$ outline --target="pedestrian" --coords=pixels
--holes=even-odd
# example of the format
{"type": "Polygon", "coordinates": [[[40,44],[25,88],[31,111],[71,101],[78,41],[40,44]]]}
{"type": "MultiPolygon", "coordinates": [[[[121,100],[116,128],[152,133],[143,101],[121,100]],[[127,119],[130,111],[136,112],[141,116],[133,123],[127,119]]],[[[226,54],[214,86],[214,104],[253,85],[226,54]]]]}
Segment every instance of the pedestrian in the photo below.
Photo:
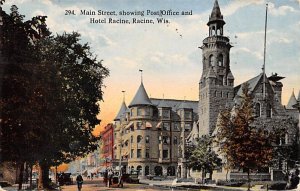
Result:
{"type": "Polygon", "coordinates": [[[109,188],[111,184],[112,186],[112,181],[113,173],[111,169],[108,171],[108,186],[109,188]]]}
{"type": "Polygon", "coordinates": [[[81,175],[79,174],[76,178],[77,185],[78,189],[78,191],[81,191],[82,186],[83,182],[83,179],[81,175]]]}

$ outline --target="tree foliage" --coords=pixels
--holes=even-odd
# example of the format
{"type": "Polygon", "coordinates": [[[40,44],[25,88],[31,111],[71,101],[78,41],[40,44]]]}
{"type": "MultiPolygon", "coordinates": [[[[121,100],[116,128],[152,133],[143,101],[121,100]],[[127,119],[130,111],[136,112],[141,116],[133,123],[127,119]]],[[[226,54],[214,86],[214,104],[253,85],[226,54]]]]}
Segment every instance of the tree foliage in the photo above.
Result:
{"type": "Polygon", "coordinates": [[[93,134],[93,128],[101,121],[96,117],[100,111],[99,103],[103,98],[103,80],[109,73],[99,60],[91,53],[89,45],[81,43],[80,34],[76,32],[53,36],[47,28],[46,21],[46,16],[37,16],[28,21],[23,21],[24,16],[20,15],[16,6],[12,6],[10,15],[1,10],[1,16],[3,20],[3,26],[1,26],[1,53],[0,57],[1,65],[1,101],[1,150],[2,156],[1,161],[14,161],[22,164],[26,162],[32,163],[37,162],[46,169],[51,165],[56,165],[73,160],[76,156],[82,156],[96,149],[99,138],[93,134]]]}
{"type": "Polygon", "coordinates": [[[268,166],[272,160],[273,154],[273,149],[272,144],[274,140],[274,136],[272,132],[265,131],[264,126],[253,126],[254,117],[253,104],[253,99],[249,91],[248,84],[243,86],[243,91],[241,105],[235,108],[231,111],[229,110],[225,110],[221,112],[220,119],[216,136],[220,147],[220,151],[225,157],[227,161],[229,167],[242,169],[248,173],[248,179],[250,183],[250,178],[249,173],[253,170],[268,166]]]}
{"type": "Polygon", "coordinates": [[[202,179],[203,181],[207,173],[212,173],[213,170],[218,167],[221,167],[222,163],[221,159],[218,156],[212,149],[212,138],[208,136],[203,136],[201,137],[200,137],[191,153],[190,157],[189,158],[189,167],[194,169],[195,170],[201,170],[202,172],[202,179]]]}

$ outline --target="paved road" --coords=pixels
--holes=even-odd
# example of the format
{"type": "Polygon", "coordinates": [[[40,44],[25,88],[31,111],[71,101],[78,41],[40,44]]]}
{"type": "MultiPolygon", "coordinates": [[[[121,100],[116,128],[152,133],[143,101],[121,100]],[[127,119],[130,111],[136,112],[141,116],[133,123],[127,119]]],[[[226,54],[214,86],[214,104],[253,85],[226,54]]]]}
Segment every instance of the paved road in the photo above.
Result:
{"type": "MultiPolygon", "coordinates": [[[[123,188],[119,188],[116,186],[109,188],[104,185],[103,181],[98,179],[99,180],[85,180],[82,189],[82,191],[108,191],[112,190],[119,191],[119,190],[126,191],[147,191],[166,190],[172,190],[172,188],[168,188],[155,186],[151,186],[143,184],[127,184],[125,183],[123,188]]],[[[77,191],[77,185],[67,185],[69,186],[64,186],[62,187],[62,191],[77,191]]],[[[185,191],[188,189],[177,189],[175,190],[174,188],[174,191],[185,191]]],[[[194,189],[189,189],[189,191],[199,191],[199,189],[192,190],[194,189]]]]}

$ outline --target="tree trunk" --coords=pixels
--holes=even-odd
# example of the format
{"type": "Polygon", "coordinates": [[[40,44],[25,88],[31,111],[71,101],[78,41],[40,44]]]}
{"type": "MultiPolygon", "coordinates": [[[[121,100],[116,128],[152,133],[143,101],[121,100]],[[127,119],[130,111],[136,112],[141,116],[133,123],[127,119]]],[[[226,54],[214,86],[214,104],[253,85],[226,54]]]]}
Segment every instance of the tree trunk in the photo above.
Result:
{"type": "Polygon", "coordinates": [[[21,190],[22,188],[23,179],[24,167],[24,162],[21,162],[19,165],[19,174],[18,178],[19,176],[18,181],[18,190],[21,190]]]}
{"type": "Polygon", "coordinates": [[[43,177],[42,175],[43,181],[43,186],[44,188],[48,188],[50,187],[49,172],[49,166],[47,165],[42,165],[43,171],[43,177]]]}
{"type": "Polygon", "coordinates": [[[32,178],[33,166],[34,165],[30,164],[30,171],[29,176],[30,180],[29,185],[30,185],[30,189],[32,189],[32,178]]]}
{"type": "Polygon", "coordinates": [[[206,183],[205,182],[205,177],[206,173],[204,168],[202,171],[202,184],[206,183]]]}
{"type": "Polygon", "coordinates": [[[41,165],[40,163],[38,167],[39,171],[38,186],[38,190],[43,190],[44,186],[43,188],[43,167],[42,169],[41,165]]]}
{"type": "Polygon", "coordinates": [[[250,169],[247,170],[248,186],[248,191],[250,191],[250,169]]]}

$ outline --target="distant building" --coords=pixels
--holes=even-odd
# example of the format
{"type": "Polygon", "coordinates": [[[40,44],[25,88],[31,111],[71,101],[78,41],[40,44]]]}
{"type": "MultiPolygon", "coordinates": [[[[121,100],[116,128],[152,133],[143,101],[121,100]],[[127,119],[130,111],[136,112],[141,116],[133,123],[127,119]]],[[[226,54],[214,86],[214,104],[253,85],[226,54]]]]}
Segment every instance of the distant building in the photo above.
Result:
{"type": "Polygon", "coordinates": [[[101,152],[100,156],[102,160],[101,161],[102,170],[105,168],[110,168],[112,167],[112,163],[114,159],[114,128],[113,124],[108,124],[107,126],[106,124],[104,131],[102,131],[100,135],[101,137],[102,143],[101,148],[101,152]]]}

